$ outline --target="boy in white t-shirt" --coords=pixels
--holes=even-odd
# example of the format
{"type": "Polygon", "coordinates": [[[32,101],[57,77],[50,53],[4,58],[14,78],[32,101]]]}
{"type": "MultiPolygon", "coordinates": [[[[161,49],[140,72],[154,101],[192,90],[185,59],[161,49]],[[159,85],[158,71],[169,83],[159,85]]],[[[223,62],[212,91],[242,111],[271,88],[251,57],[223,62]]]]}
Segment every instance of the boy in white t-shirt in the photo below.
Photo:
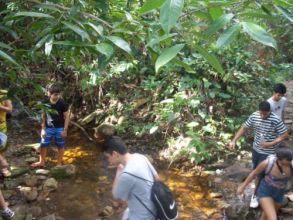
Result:
{"type": "Polygon", "coordinates": [[[275,84],[273,88],[274,93],[273,93],[272,97],[267,100],[270,104],[271,107],[271,111],[277,115],[278,117],[284,121],[284,111],[287,103],[287,99],[283,96],[286,94],[286,87],[284,84],[280,83],[276,84],[275,84]]]}

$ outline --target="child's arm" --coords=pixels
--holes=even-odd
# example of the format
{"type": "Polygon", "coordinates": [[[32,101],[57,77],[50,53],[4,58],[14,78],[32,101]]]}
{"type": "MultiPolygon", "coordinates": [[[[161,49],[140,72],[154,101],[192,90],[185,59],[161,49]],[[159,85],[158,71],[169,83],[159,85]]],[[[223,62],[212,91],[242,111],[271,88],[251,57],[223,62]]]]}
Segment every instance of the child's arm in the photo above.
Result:
{"type": "Polygon", "coordinates": [[[261,173],[264,172],[268,164],[268,159],[267,159],[263,161],[248,175],[248,176],[242,184],[238,187],[237,191],[237,195],[241,195],[249,183],[254,179],[255,179],[256,176],[261,173]]]}
{"type": "Polygon", "coordinates": [[[3,103],[3,105],[0,105],[0,111],[1,111],[8,112],[6,113],[12,112],[13,107],[12,104],[11,100],[5,100],[3,103]]]}
{"type": "Polygon", "coordinates": [[[237,140],[242,136],[245,134],[248,129],[247,127],[243,126],[238,130],[238,131],[235,136],[231,141],[228,146],[227,146],[229,150],[234,150],[236,145],[237,140]]]}
{"type": "Polygon", "coordinates": [[[67,111],[63,113],[64,119],[64,131],[62,133],[62,138],[66,138],[67,136],[67,132],[69,124],[70,116],[69,118],[70,113],[69,112],[71,111],[67,111]]]}
{"type": "Polygon", "coordinates": [[[46,120],[46,116],[44,112],[42,114],[41,131],[41,138],[45,138],[46,134],[45,127],[46,129],[46,122],[45,124],[46,120]]]}

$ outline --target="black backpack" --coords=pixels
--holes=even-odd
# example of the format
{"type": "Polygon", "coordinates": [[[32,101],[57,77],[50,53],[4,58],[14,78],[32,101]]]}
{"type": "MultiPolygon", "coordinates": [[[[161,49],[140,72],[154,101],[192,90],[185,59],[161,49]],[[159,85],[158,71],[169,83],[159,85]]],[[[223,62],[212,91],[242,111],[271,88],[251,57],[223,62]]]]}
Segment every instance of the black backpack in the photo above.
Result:
{"type": "Polygon", "coordinates": [[[138,196],[134,195],[137,200],[156,218],[160,220],[173,220],[177,219],[178,215],[178,213],[177,206],[171,191],[168,186],[163,183],[162,181],[157,181],[154,177],[154,182],[150,181],[127,172],[122,172],[142,180],[145,181],[153,183],[153,185],[151,189],[151,198],[157,210],[157,214],[155,215],[142,201],[138,196]]]}

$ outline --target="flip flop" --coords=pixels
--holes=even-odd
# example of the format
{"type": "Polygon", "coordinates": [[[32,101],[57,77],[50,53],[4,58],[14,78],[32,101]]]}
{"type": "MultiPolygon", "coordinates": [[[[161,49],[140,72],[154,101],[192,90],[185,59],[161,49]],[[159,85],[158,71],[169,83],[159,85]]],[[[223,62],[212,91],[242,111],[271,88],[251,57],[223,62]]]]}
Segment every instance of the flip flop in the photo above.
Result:
{"type": "Polygon", "coordinates": [[[39,168],[44,168],[45,166],[46,165],[42,165],[38,162],[34,163],[33,163],[29,166],[34,169],[39,168]]]}

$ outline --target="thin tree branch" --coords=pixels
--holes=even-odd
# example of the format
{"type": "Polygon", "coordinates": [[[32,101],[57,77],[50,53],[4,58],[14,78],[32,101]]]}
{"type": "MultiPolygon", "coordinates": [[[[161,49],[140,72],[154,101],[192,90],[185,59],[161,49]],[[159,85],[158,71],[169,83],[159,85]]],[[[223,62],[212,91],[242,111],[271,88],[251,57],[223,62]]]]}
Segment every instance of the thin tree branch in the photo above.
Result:
{"type": "MultiPolygon", "coordinates": [[[[108,28],[113,29],[112,25],[105,21],[89,13],[85,12],[81,12],[82,15],[89,18],[93,19],[97,21],[103,25],[108,28]]],[[[47,6],[51,6],[64,10],[68,11],[69,10],[71,9],[69,8],[58,4],[52,3],[43,3],[37,0],[28,0],[31,2],[42,5],[47,6]]]]}

